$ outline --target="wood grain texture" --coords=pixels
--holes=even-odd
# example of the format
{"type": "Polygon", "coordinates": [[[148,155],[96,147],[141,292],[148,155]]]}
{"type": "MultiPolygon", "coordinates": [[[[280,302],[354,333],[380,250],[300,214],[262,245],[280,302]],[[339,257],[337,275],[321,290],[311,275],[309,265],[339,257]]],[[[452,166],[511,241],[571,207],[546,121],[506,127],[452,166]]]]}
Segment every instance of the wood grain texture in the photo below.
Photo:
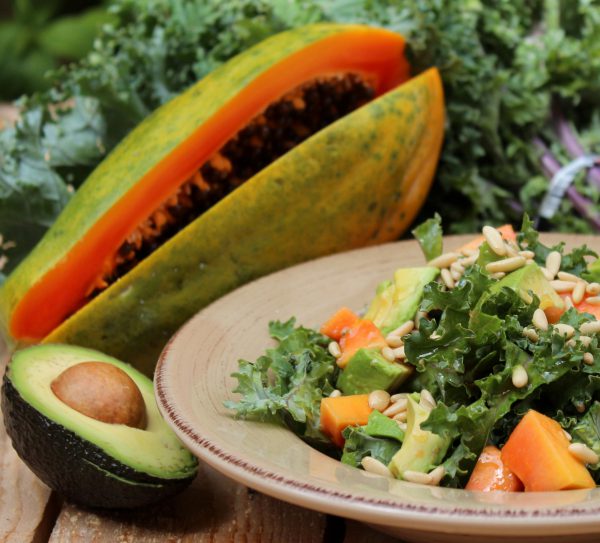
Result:
{"type": "Polygon", "coordinates": [[[322,543],[327,518],[320,514],[276,500],[250,490],[224,477],[206,465],[201,465],[199,475],[190,488],[179,496],[163,504],[137,511],[125,512],[102,512],[83,509],[67,502],[62,509],[50,538],[50,543],[128,543],[132,542],[159,543],[167,542],[192,543],[225,542],[266,543],[294,542],[303,543],[322,543]]]}
{"type": "MultiPolygon", "coordinates": [[[[46,541],[56,514],[57,502],[51,499],[51,492],[25,465],[17,456],[6,433],[3,423],[0,427],[0,541],[8,543],[38,542],[46,541]]],[[[8,356],[7,349],[0,338],[0,371],[3,375],[8,356]]]]}

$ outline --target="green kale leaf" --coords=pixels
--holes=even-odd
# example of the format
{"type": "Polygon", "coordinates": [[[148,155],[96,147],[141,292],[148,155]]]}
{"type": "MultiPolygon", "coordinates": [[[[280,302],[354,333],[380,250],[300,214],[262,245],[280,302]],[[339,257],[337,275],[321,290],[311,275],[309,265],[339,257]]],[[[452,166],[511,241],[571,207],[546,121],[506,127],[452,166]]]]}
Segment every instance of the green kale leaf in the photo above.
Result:
{"type": "Polygon", "coordinates": [[[337,378],[338,369],[334,359],[327,350],[328,338],[310,329],[295,325],[295,318],[283,322],[271,322],[269,328],[270,335],[278,342],[277,347],[270,349],[254,363],[244,360],[239,360],[239,370],[231,375],[239,381],[235,391],[243,396],[239,401],[226,401],[225,406],[235,411],[237,416],[250,419],[283,422],[301,437],[323,443],[330,443],[320,430],[320,403],[322,398],[331,395],[337,378]]]}

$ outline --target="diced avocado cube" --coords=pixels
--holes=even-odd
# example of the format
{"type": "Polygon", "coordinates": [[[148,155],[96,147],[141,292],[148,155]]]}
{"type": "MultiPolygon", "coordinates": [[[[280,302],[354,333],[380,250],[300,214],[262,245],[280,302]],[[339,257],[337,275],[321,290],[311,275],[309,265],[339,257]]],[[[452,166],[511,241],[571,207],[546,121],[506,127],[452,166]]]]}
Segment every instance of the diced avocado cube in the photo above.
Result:
{"type": "Polygon", "coordinates": [[[377,289],[376,296],[372,301],[364,318],[371,320],[379,327],[383,334],[388,333],[414,317],[422,297],[424,286],[435,278],[440,271],[434,267],[417,267],[415,268],[401,268],[395,271],[393,282],[387,281],[380,284],[377,289]]]}
{"type": "Polygon", "coordinates": [[[364,428],[365,433],[373,437],[377,437],[394,439],[400,442],[402,442],[404,438],[404,432],[396,422],[389,417],[376,410],[373,410],[368,419],[368,424],[364,428]]]}
{"type": "Polygon", "coordinates": [[[399,479],[403,479],[403,473],[408,470],[427,473],[436,467],[442,460],[451,441],[426,430],[421,429],[420,425],[429,417],[430,410],[424,407],[413,398],[409,396],[407,411],[407,427],[404,440],[401,448],[394,456],[388,466],[394,476],[399,479]]]}
{"type": "Polygon", "coordinates": [[[374,349],[363,348],[358,350],[352,357],[338,378],[337,387],[346,395],[362,394],[377,390],[393,390],[400,386],[412,373],[412,367],[401,363],[390,362],[383,357],[378,350],[374,349]]]}
{"type": "Polygon", "coordinates": [[[500,291],[502,288],[507,287],[519,292],[524,299],[531,290],[540,300],[540,308],[545,309],[549,307],[564,308],[564,303],[562,298],[558,295],[544,275],[537,264],[533,263],[522,267],[508,274],[498,282],[491,286],[488,292],[482,296],[478,303],[478,307],[482,307],[487,299],[500,291]]]}

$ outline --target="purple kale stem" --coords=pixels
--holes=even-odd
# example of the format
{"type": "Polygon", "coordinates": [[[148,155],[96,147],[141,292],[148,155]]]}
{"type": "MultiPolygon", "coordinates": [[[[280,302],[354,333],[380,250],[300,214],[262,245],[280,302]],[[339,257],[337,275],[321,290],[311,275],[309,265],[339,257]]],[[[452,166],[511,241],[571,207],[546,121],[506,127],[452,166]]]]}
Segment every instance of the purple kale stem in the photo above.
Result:
{"type": "MultiPolygon", "coordinates": [[[[579,193],[573,185],[567,189],[566,194],[573,206],[595,229],[600,231],[600,215],[594,209],[594,203],[579,193]]],[[[547,176],[551,179],[562,166],[543,141],[538,137],[533,139],[533,143],[540,153],[540,162],[547,176]]]]}
{"type": "MultiPolygon", "coordinates": [[[[577,158],[586,154],[585,150],[579,141],[575,132],[568,121],[565,119],[556,102],[553,105],[553,122],[555,131],[560,141],[571,158],[577,158]]],[[[589,169],[587,175],[588,180],[600,189],[600,166],[596,166],[589,169]]]]}

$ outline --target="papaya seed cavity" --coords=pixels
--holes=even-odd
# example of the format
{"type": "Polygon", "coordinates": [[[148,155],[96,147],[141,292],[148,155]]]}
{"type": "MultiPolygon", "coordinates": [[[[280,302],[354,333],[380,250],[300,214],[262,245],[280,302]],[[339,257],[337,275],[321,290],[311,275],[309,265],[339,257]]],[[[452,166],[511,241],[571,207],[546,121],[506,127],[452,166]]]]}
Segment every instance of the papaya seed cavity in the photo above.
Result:
{"type": "Polygon", "coordinates": [[[58,399],[78,412],[100,421],[112,424],[122,424],[139,429],[146,429],[146,407],[141,393],[135,382],[121,369],[109,363],[90,361],[79,363],[67,369],[51,382],[51,389],[58,399]]]}

